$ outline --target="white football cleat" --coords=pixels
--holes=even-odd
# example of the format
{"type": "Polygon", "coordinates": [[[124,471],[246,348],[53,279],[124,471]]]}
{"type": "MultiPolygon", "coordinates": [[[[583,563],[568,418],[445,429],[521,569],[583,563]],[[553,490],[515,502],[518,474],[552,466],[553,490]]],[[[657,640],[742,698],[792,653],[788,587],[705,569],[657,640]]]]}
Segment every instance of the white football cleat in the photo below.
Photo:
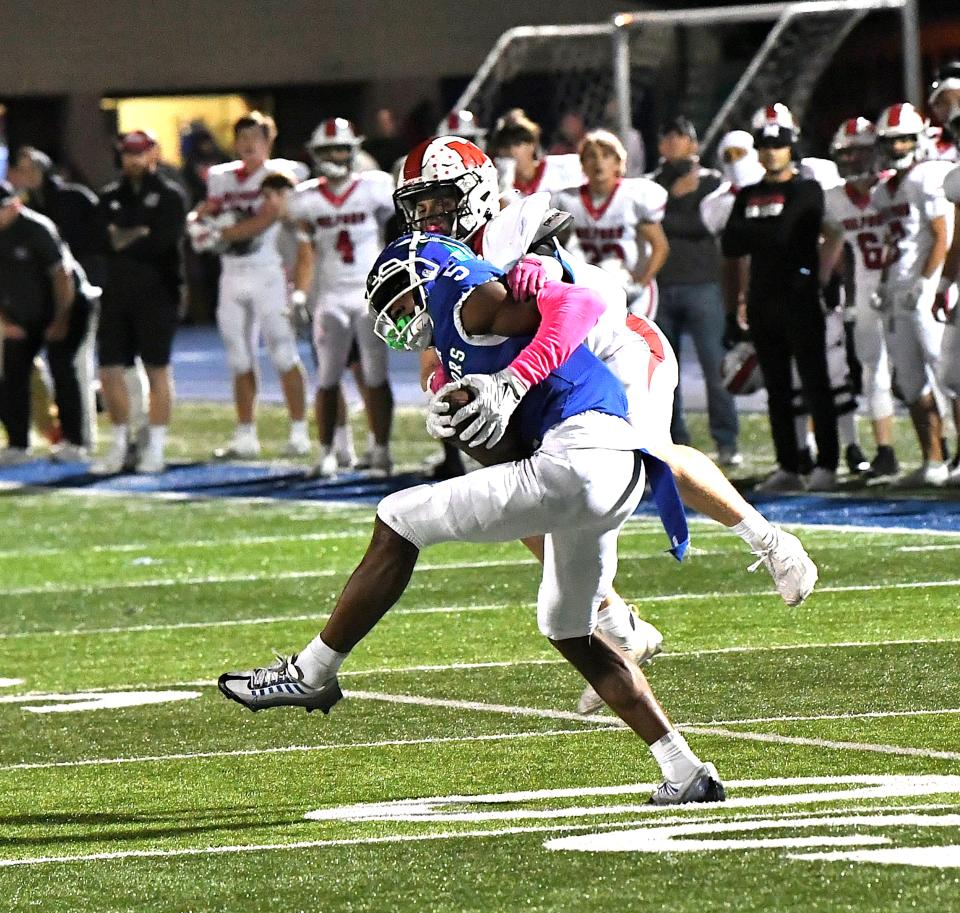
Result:
{"type": "Polygon", "coordinates": [[[240,672],[226,672],[218,678],[218,688],[226,697],[239,703],[253,711],[278,706],[292,706],[303,707],[309,712],[319,708],[325,715],[344,696],[335,675],[316,688],[304,683],[302,672],[296,664],[297,654],[287,657],[277,654],[276,660],[271,666],[240,672]]]}
{"type": "Polygon", "coordinates": [[[154,453],[148,449],[143,452],[136,465],[135,472],[139,474],[156,475],[162,473],[166,470],[166,463],[162,456],[154,453]]]}
{"type": "Polygon", "coordinates": [[[84,446],[75,444],[68,442],[64,442],[51,449],[50,458],[52,462],[59,463],[84,462],[88,459],[88,454],[87,450],[84,446]]]}
{"type": "Polygon", "coordinates": [[[648,804],[658,806],[668,806],[692,803],[724,802],[726,798],[725,788],[714,765],[706,762],[692,772],[686,780],[680,783],[663,782],[651,795],[648,804]]]}
{"type": "Polygon", "coordinates": [[[345,448],[343,449],[335,449],[336,460],[338,468],[344,470],[348,470],[353,469],[357,462],[357,458],[356,454],[352,448],[345,448]]]}
{"type": "MultiPolygon", "coordinates": [[[[650,663],[655,656],[662,652],[663,635],[656,627],[637,616],[637,611],[635,605],[627,605],[634,617],[634,632],[635,636],[632,640],[632,649],[621,648],[623,653],[633,660],[639,668],[650,663]]],[[[589,715],[596,713],[606,707],[605,703],[589,683],[584,689],[579,699],[577,709],[580,714],[589,715]]]]}
{"type": "Polygon", "coordinates": [[[217,459],[252,459],[258,457],[260,453],[260,443],[256,436],[235,434],[231,441],[223,447],[215,449],[212,456],[217,459]]]}
{"type": "Polygon", "coordinates": [[[811,593],[818,579],[818,570],[798,538],[778,527],[774,527],[775,541],[771,547],[754,553],[758,559],[747,569],[754,573],[762,564],[772,576],[777,591],[787,605],[794,607],[800,605],[811,593]]]}
{"type": "Polygon", "coordinates": [[[383,477],[387,477],[392,475],[393,467],[392,459],[388,451],[377,453],[369,451],[355,463],[355,469],[369,472],[370,476],[383,477]]]}
{"type": "Polygon", "coordinates": [[[310,454],[312,447],[311,443],[308,437],[304,435],[297,435],[291,434],[284,448],[283,455],[287,457],[302,457],[310,454]]]}
{"type": "Polygon", "coordinates": [[[122,446],[112,445],[108,451],[91,465],[91,472],[96,475],[113,475],[121,473],[124,469],[127,461],[128,449],[126,443],[122,446]]]}
{"type": "Polygon", "coordinates": [[[331,479],[337,476],[338,470],[338,461],[335,453],[331,451],[324,454],[318,463],[313,466],[307,473],[307,478],[331,479]]]}
{"type": "Polygon", "coordinates": [[[950,470],[947,462],[932,463],[927,461],[916,470],[896,480],[893,487],[900,488],[945,487],[950,479],[950,470]]]}

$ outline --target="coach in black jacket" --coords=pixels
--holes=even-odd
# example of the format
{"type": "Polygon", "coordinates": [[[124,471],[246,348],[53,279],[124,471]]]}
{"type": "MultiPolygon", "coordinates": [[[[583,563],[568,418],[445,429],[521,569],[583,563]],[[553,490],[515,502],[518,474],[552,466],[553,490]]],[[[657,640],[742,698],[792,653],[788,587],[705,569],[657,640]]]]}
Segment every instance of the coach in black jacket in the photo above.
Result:
{"type": "Polygon", "coordinates": [[[750,285],[747,301],[747,318],[768,391],[768,411],[779,469],[758,488],[774,491],[803,489],[792,406],[791,359],[795,360],[808,410],[813,419],[818,450],[817,465],[805,485],[813,491],[834,488],[839,455],[837,421],[825,355],[825,321],[818,290],[818,245],[825,197],[818,182],[800,178],[793,162],[794,131],[788,127],[768,126],[755,137],[759,158],[767,173],[759,183],[741,189],[722,237],[723,255],[733,258],[750,256],[750,285]]]}

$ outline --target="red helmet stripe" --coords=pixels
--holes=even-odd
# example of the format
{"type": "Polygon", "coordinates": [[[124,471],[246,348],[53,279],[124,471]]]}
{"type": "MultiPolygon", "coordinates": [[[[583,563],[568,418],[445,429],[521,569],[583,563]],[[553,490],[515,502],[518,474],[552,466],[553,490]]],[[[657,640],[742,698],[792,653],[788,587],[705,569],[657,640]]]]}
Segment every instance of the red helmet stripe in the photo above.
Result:
{"type": "Polygon", "coordinates": [[[429,145],[433,142],[433,137],[421,142],[409,152],[405,160],[403,170],[403,181],[415,179],[422,176],[423,161],[425,153],[429,145]]]}
{"type": "Polygon", "coordinates": [[[474,167],[478,168],[483,165],[486,159],[486,155],[475,145],[468,141],[453,141],[448,144],[450,148],[459,153],[466,167],[470,168],[474,167]]]}
{"type": "Polygon", "coordinates": [[[324,132],[326,137],[333,138],[336,136],[337,126],[335,119],[331,118],[326,121],[324,125],[324,132]]]}
{"type": "Polygon", "coordinates": [[[857,135],[857,127],[858,123],[856,119],[850,119],[846,121],[845,128],[845,134],[848,136],[853,136],[857,135]]]}
{"type": "Polygon", "coordinates": [[[891,106],[887,124],[891,127],[896,127],[900,126],[900,123],[903,105],[899,103],[891,106]]]}
{"type": "Polygon", "coordinates": [[[447,126],[450,132],[455,133],[459,132],[461,124],[459,116],[457,112],[452,112],[448,115],[447,122],[447,126]]]}
{"type": "Polygon", "coordinates": [[[766,119],[769,121],[777,121],[777,114],[775,106],[767,106],[766,111],[766,119]]]}

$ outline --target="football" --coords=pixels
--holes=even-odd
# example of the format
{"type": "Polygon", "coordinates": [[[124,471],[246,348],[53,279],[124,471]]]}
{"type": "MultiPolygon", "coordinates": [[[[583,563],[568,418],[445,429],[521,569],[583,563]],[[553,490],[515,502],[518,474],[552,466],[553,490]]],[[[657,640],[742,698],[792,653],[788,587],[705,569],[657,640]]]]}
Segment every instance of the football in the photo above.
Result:
{"type": "MultiPolygon", "coordinates": [[[[472,415],[455,427],[455,435],[446,441],[465,453],[481,465],[486,466],[522,459],[529,455],[528,451],[522,446],[512,424],[508,427],[507,432],[498,444],[489,450],[483,445],[473,449],[459,439],[459,435],[476,418],[472,415]]],[[[452,414],[465,406],[476,398],[476,392],[470,388],[458,388],[442,396],[442,401],[449,403],[452,414]]]]}

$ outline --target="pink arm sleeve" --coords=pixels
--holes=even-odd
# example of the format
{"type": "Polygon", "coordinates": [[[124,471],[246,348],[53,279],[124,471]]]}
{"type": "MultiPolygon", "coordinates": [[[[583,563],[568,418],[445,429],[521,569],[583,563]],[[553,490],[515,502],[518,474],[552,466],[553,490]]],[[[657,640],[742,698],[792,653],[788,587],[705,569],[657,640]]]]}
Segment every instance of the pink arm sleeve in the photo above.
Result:
{"type": "Polygon", "coordinates": [[[442,364],[443,363],[439,363],[430,376],[428,382],[428,386],[431,393],[435,393],[443,386],[450,382],[450,378],[447,374],[442,364]]]}
{"type": "Polygon", "coordinates": [[[595,325],[605,309],[605,304],[600,295],[591,289],[549,280],[537,296],[537,304],[541,314],[540,325],[534,337],[509,366],[512,373],[529,388],[545,379],[551,372],[566,361],[595,325]]]}

